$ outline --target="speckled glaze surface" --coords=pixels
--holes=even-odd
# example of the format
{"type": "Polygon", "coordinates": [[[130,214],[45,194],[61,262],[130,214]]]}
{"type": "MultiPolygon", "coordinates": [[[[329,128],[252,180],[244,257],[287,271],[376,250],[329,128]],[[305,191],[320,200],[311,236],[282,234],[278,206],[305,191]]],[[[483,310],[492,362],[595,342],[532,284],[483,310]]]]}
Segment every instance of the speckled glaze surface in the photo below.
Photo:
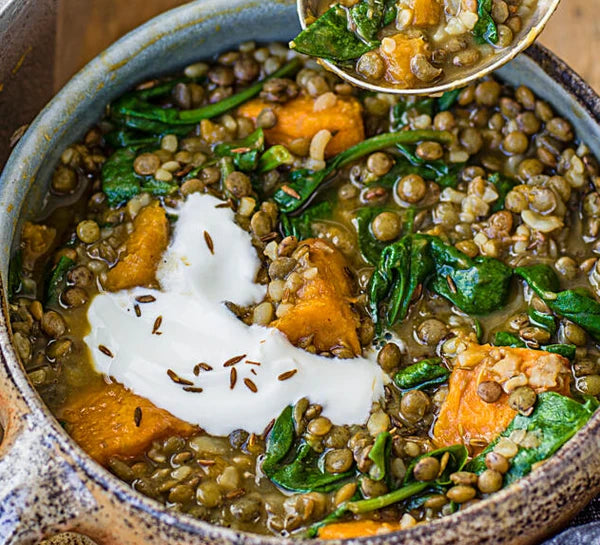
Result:
{"type": "MultiPolygon", "coordinates": [[[[85,455],[62,430],[29,383],[12,347],[7,315],[6,291],[0,292],[0,421],[7,432],[0,448],[0,544],[29,545],[62,531],[81,532],[103,545],[142,545],[151,544],[288,545],[293,541],[245,534],[170,513],[157,503],[138,494],[85,455]]],[[[0,278],[5,286],[11,245],[20,219],[38,206],[47,190],[50,173],[64,147],[84,134],[86,128],[101,116],[105,104],[142,79],[177,69],[196,59],[205,57],[245,40],[288,40],[299,27],[292,1],[236,0],[200,0],[165,14],[129,34],[89,64],[57,96],[38,117],[14,151],[0,179],[0,278]]],[[[371,545],[522,545],[535,543],[562,526],[600,490],[600,415],[596,416],[559,452],[524,480],[455,515],[399,533],[351,541],[371,545]]],[[[498,73],[510,84],[526,84],[568,118],[593,151],[600,156],[600,98],[564,64],[542,48],[533,47],[498,73]]]]}

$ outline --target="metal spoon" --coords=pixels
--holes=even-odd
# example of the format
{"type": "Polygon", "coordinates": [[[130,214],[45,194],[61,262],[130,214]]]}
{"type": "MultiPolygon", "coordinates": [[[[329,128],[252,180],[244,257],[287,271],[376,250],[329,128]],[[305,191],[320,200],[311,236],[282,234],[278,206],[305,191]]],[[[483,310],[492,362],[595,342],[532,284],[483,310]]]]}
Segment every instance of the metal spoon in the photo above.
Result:
{"type": "MultiPolygon", "coordinates": [[[[465,86],[472,81],[480,78],[497,69],[512,59],[534,42],[557,7],[561,0],[538,0],[535,10],[529,17],[527,26],[523,27],[520,32],[515,34],[512,45],[499,50],[483,62],[465,69],[460,77],[455,80],[420,88],[401,88],[387,82],[379,83],[371,83],[325,59],[319,59],[320,63],[343,79],[352,84],[370,91],[406,95],[438,95],[444,92],[465,86]]],[[[307,26],[307,19],[312,20],[319,15],[319,0],[297,0],[297,9],[301,25],[304,30],[307,26]]]]}

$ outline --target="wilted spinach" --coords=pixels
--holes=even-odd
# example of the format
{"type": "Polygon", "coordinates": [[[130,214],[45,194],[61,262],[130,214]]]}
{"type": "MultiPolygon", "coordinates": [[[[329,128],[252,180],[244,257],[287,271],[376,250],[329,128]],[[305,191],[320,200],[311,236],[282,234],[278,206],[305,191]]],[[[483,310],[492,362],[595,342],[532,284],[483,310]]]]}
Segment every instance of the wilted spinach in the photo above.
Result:
{"type": "Polygon", "coordinates": [[[502,346],[523,348],[527,347],[526,343],[518,336],[512,333],[504,331],[499,331],[495,333],[493,344],[496,346],[502,346]]]}
{"type": "Polygon", "coordinates": [[[379,316],[380,304],[387,302],[386,319],[388,327],[407,316],[408,309],[419,286],[425,284],[431,289],[449,300],[460,309],[469,314],[487,314],[504,306],[507,301],[512,270],[500,261],[489,257],[479,257],[472,259],[454,247],[444,243],[438,237],[416,234],[407,236],[385,248],[381,255],[377,268],[373,274],[369,286],[369,302],[372,318],[378,330],[382,330],[379,316]]]}
{"type": "Polygon", "coordinates": [[[504,209],[504,207],[506,196],[518,182],[515,180],[498,172],[495,172],[488,177],[488,181],[494,185],[498,194],[498,199],[493,204],[490,209],[491,214],[504,209]]]}
{"type": "Polygon", "coordinates": [[[18,249],[13,255],[9,262],[8,283],[7,289],[9,297],[12,297],[20,291],[22,283],[22,275],[23,261],[22,250],[18,249]]]}
{"type": "Polygon", "coordinates": [[[456,163],[448,164],[447,162],[440,160],[427,161],[418,157],[414,151],[407,146],[398,144],[397,148],[407,161],[416,168],[415,173],[419,174],[425,179],[435,181],[441,188],[449,187],[453,188],[457,186],[459,181],[459,175],[466,163],[456,163]]]}
{"type": "Polygon", "coordinates": [[[436,269],[436,274],[431,284],[431,289],[449,300],[461,310],[471,315],[487,314],[503,307],[506,303],[508,297],[512,270],[502,262],[493,258],[480,256],[473,259],[452,246],[445,244],[439,239],[433,237],[431,243],[431,253],[436,269]]]}
{"type": "Polygon", "coordinates": [[[279,167],[279,166],[288,165],[293,161],[293,157],[287,148],[282,145],[275,145],[266,150],[260,158],[256,169],[258,173],[265,173],[273,170],[279,167]]]}
{"type": "Polygon", "coordinates": [[[450,371],[442,365],[442,359],[437,357],[420,361],[405,368],[398,372],[394,377],[394,383],[403,391],[418,389],[418,390],[444,383],[450,375],[450,371]]]}
{"type": "Polygon", "coordinates": [[[393,22],[396,16],[396,6],[394,0],[362,0],[353,6],[349,11],[349,16],[359,37],[366,43],[376,47],[379,45],[378,36],[379,31],[385,26],[393,22]]]}
{"type": "Polygon", "coordinates": [[[379,481],[389,476],[388,468],[391,457],[392,435],[388,432],[382,432],[377,435],[374,443],[369,452],[368,457],[374,464],[369,472],[369,476],[371,479],[379,481]]]}
{"type": "Polygon", "coordinates": [[[581,428],[585,425],[598,407],[598,401],[594,398],[590,398],[583,404],[554,392],[544,392],[539,394],[535,409],[531,415],[527,416],[518,414],[504,432],[466,466],[466,470],[480,474],[486,469],[485,457],[488,452],[492,451],[501,437],[509,437],[514,430],[523,430],[537,434],[539,443],[536,447],[529,448],[520,448],[516,456],[512,458],[510,467],[504,478],[504,484],[508,485],[528,474],[531,470],[533,465],[549,458],[581,428]]]}
{"type": "Polygon", "coordinates": [[[600,304],[587,290],[579,288],[561,291],[558,278],[552,268],[546,265],[540,264],[527,267],[519,267],[515,269],[515,273],[523,278],[531,288],[549,307],[556,314],[573,322],[583,328],[596,340],[600,340],[600,304]]]}
{"type": "Polygon", "coordinates": [[[46,283],[46,305],[57,305],[59,301],[58,302],[59,295],[66,282],[66,276],[68,272],[75,264],[73,260],[63,255],[60,258],[58,262],[50,272],[49,276],[46,283]]]}
{"type": "Polygon", "coordinates": [[[326,219],[330,217],[332,213],[332,208],[330,203],[325,201],[308,208],[300,216],[290,217],[285,214],[281,214],[281,225],[284,236],[294,236],[301,240],[309,238],[313,236],[312,223],[315,221],[326,219]]]}
{"type": "Polygon", "coordinates": [[[260,157],[264,149],[264,134],[262,128],[258,129],[243,139],[232,142],[222,143],[217,145],[212,149],[216,157],[231,157],[236,168],[241,171],[246,172],[251,172],[257,169],[260,157]]]}
{"type": "Polygon", "coordinates": [[[140,176],[135,171],[133,165],[136,154],[136,148],[131,147],[119,149],[110,156],[103,165],[101,170],[102,190],[106,195],[110,206],[116,206],[128,200],[142,191],[146,191],[154,195],[167,195],[177,190],[177,185],[157,180],[150,176],[140,176]]]}
{"type": "MultiPolygon", "coordinates": [[[[304,30],[290,43],[290,47],[304,54],[335,61],[345,61],[355,59],[378,46],[378,43],[367,43],[363,41],[349,28],[348,11],[337,3],[330,8],[314,22],[304,30]]],[[[367,25],[362,25],[365,30],[367,25]]]]}
{"type": "Polygon", "coordinates": [[[285,489],[296,492],[307,492],[311,491],[326,492],[334,490],[340,486],[343,481],[354,475],[354,471],[336,474],[327,473],[320,468],[320,455],[314,451],[308,443],[296,440],[293,418],[293,407],[287,406],[276,420],[267,440],[266,452],[262,465],[263,471],[271,481],[285,489]]]}
{"type": "Polygon", "coordinates": [[[472,32],[475,38],[476,42],[481,44],[486,43],[496,44],[499,38],[496,24],[491,14],[493,1],[491,0],[478,0],[478,14],[479,18],[472,32]]]}
{"type": "Polygon", "coordinates": [[[166,108],[152,103],[149,99],[161,93],[164,89],[152,89],[128,93],[113,103],[111,107],[111,116],[117,125],[145,133],[157,135],[168,134],[184,135],[190,132],[199,121],[221,115],[247,101],[260,93],[265,82],[273,78],[285,77],[296,72],[300,67],[300,59],[294,59],[266,78],[233,95],[213,104],[205,105],[195,109],[183,110],[176,108],[166,108]]]}
{"type": "Polygon", "coordinates": [[[313,197],[314,193],[336,170],[345,166],[362,157],[397,144],[413,143],[428,140],[444,143],[449,143],[452,139],[452,135],[446,131],[417,130],[413,131],[405,131],[398,133],[385,133],[365,140],[337,155],[328,162],[325,169],[318,171],[303,169],[292,171],[289,176],[289,182],[275,193],[274,198],[281,212],[286,213],[294,212],[303,206],[313,197]]]}
{"type": "Polygon", "coordinates": [[[383,207],[372,207],[366,206],[360,208],[356,214],[357,230],[358,244],[362,257],[369,263],[373,265],[377,265],[382,251],[386,247],[386,243],[376,239],[372,232],[371,227],[372,222],[375,217],[385,210],[383,207]]]}

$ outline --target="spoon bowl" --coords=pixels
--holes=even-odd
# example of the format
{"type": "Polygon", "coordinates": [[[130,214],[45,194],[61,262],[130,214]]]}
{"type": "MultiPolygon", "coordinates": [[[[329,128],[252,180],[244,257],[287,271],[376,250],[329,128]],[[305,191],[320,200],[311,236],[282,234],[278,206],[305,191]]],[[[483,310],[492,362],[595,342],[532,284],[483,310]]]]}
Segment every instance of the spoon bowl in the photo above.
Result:
{"type": "MultiPolygon", "coordinates": [[[[486,57],[483,61],[465,69],[457,79],[437,84],[432,84],[426,87],[413,88],[399,87],[387,82],[373,83],[365,80],[356,74],[352,73],[330,61],[320,58],[318,62],[344,80],[353,85],[369,91],[402,95],[438,95],[451,90],[463,87],[471,82],[492,72],[511,60],[532,44],[544,28],[546,24],[558,6],[560,0],[538,0],[536,7],[527,22],[519,32],[515,34],[512,44],[508,47],[496,50],[491,56],[486,57]]],[[[319,6],[320,0],[297,0],[297,9],[300,22],[303,30],[309,26],[307,22],[319,16],[319,6]]]]}

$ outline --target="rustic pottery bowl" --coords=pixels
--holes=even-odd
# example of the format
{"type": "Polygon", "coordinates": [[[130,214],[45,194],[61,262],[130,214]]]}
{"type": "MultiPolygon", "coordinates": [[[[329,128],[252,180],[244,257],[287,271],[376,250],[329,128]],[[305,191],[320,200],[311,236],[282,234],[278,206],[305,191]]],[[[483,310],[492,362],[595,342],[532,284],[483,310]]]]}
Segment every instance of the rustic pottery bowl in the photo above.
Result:
{"type": "MultiPolygon", "coordinates": [[[[12,344],[8,318],[6,290],[0,292],[0,421],[6,433],[0,448],[0,543],[26,545],[63,531],[81,532],[102,544],[134,545],[157,544],[287,545],[298,541],[240,533],[173,513],[131,489],[92,460],[68,437],[34,390],[18,360],[12,344]]],[[[289,40],[299,28],[293,0],[266,2],[262,0],[200,0],[162,15],[126,36],[89,64],[57,95],[36,119],[13,152],[0,181],[0,280],[6,286],[9,257],[21,218],[27,217],[43,200],[54,165],[65,147],[82,136],[91,124],[102,116],[104,105],[143,79],[173,70],[247,40],[289,40]]],[[[595,416],[565,447],[528,477],[460,513],[404,532],[352,541],[380,545],[420,545],[527,544],[537,542],[563,525],[600,490],[600,415],[595,416]]],[[[511,84],[527,84],[572,123],[596,155],[600,156],[600,99],[573,71],[541,47],[533,47],[497,74],[511,84]]]]}

